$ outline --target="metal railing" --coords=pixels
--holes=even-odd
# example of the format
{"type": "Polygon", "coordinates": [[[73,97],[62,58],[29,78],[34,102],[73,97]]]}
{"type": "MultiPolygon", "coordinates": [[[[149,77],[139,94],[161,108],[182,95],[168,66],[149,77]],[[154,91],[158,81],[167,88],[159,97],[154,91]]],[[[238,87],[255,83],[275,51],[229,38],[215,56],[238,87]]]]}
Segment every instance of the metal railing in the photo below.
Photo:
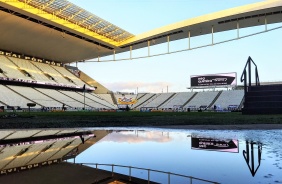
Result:
{"type": "Polygon", "coordinates": [[[191,184],[193,184],[194,179],[196,181],[206,182],[204,183],[220,184],[217,182],[211,181],[203,179],[197,178],[198,177],[187,176],[185,175],[168,172],[151,169],[142,168],[138,167],[127,166],[111,164],[107,164],[89,163],[76,163],[76,164],[85,166],[89,166],[94,165],[97,170],[98,168],[98,166],[106,166],[111,167],[111,171],[112,177],[114,176],[115,172],[115,167],[126,168],[128,168],[128,178],[130,182],[133,176],[132,175],[132,169],[147,171],[147,178],[148,184],[150,184],[151,179],[150,178],[151,172],[153,172],[167,174],[168,182],[168,184],[172,183],[171,182],[171,176],[174,176],[181,177],[189,179],[190,183],[191,184]]]}
{"type": "Polygon", "coordinates": [[[244,82],[244,90],[245,96],[248,91],[248,87],[250,87],[252,85],[251,80],[252,77],[251,72],[251,65],[252,63],[255,67],[255,85],[258,86],[260,85],[259,77],[258,72],[257,66],[254,62],[250,56],[249,56],[245,66],[243,72],[241,76],[241,82],[244,82]],[[248,68],[248,73],[247,70],[247,66],[248,68]]]}

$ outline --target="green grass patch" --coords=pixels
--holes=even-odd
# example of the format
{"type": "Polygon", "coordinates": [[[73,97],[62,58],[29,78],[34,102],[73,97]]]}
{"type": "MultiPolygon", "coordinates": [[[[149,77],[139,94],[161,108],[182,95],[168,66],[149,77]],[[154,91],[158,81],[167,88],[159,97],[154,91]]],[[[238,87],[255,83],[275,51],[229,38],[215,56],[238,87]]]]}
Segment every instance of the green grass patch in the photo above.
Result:
{"type": "Polygon", "coordinates": [[[227,125],[256,124],[282,124],[282,115],[243,115],[239,112],[166,112],[139,112],[135,111],[123,112],[93,112],[81,111],[79,112],[29,112],[15,113],[17,117],[4,117],[4,115],[11,115],[11,113],[0,113],[1,118],[0,121],[0,128],[45,128],[68,127],[111,127],[116,126],[120,127],[137,126],[158,126],[181,125],[227,125]]]}

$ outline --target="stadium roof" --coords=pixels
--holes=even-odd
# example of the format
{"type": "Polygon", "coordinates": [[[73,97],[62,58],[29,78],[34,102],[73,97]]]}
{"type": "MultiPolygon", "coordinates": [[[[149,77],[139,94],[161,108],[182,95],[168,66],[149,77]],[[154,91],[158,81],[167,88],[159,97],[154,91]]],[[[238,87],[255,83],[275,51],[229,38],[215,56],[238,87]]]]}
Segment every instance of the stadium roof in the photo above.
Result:
{"type": "Polygon", "coordinates": [[[141,48],[170,41],[230,30],[235,29],[274,23],[281,22],[282,4],[281,0],[274,0],[261,2],[234,8],[186,20],[166,26],[138,35],[134,35],[65,0],[9,0],[11,1],[0,0],[0,44],[0,51],[3,50],[66,63],[91,59],[127,51],[141,48]]]}

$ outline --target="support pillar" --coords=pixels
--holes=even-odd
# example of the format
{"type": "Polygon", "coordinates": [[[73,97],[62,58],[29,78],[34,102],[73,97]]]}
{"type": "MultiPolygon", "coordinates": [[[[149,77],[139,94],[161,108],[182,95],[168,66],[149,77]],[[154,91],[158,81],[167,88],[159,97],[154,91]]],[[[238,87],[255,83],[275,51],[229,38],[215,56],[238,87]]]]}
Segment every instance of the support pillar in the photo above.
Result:
{"type": "Polygon", "coordinates": [[[168,48],[167,53],[171,52],[170,51],[170,46],[169,48],[170,44],[169,46],[170,38],[168,35],[167,38],[168,47],[167,50],[168,48]]]}
{"type": "Polygon", "coordinates": [[[148,56],[150,56],[150,41],[148,41],[148,56]]]}

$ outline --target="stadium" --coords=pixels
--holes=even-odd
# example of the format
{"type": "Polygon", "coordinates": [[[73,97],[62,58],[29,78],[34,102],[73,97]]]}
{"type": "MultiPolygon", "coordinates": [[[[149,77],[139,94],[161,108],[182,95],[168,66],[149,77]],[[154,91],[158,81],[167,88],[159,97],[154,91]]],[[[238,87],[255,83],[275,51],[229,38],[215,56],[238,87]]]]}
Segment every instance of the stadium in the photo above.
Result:
{"type": "MultiPolygon", "coordinates": [[[[237,30],[239,40],[239,29],[254,26],[267,26],[281,21],[282,3],[278,1],[267,1],[243,6],[187,20],[166,26],[138,35],[134,35],[65,0],[35,1],[14,0],[10,1],[0,0],[0,7],[0,34],[0,80],[1,84],[0,103],[1,111],[14,112],[27,111],[30,107],[32,111],[78,111],[82,110],[95,111],[111,111],[131,109],[138,111],[200,111],[204,110],[213,111],[240,111],[243,107],[251,109],[248,113],[274,112],[272,108],[278,109],[275,113],[281,113],[280,103],[271,101],[264,104],[260,102],[251,100],[246,104],[246,86],[252,84],[251,80],[243,86],[237,86],[237,73],[225,73],[191,76],[191,92],[173,92],[149,93],[114,92],[104,86],[77,67],[77,63],[90,61],[103,62],[103,57],[111,57],[110,61],[116,61],[117,54],[129,53],[129,58],[119,60],[134,59],[131,52],[143,48],[147,49],[147,57],[156,56],[150,53],[150,48],[160,44],[167,44],[167,54],[175,53],[170,48],[170,43],[179,40],[192,38],[203,35],[211,34],[212,38],[210,45],[219,44],[214,42],[213,35],[224,31],[237,30]],[[253,109],[259,102],[261,109],[253,109]],[[226,83],[228,77],[234,78],[226,83]],[[197,91],[193,89],[199,89],[204,91],[197,91]],[[205,78],[210,80],[200,81],[205,78]],[[220,82],[208,82],[210,81],[222,81],[220,82]]],[[[256,75],[256,85],[260,84],[256,75]]],[[[189,46],[187,50],[195,49],[189,46]]],[[[242,81],[248,81],[246,77],[242,81]]],[[[250,64],[253,59],[249,58],[250,64]]],[[[251,71],[249,66],[249,77],[251,71]]]]}
{"type": "MultiPolygon", "coordinates": [[[[183,177],[193,183],[197,182],[216,183],[211,176],[208,180],[172,172],[165,172],[158,169],[110,164],[102,164],[86,162],[76,162],[76,157],[85,153],[97,158],[98,149],[85,151],[109,135],[114,135],[105,142],[105,150],[101,152],[108,163],[113,156],[120,160],[118,153],[126,157],[126,161],[131,161],[128,155],[136,156],[135,161],[160,162],[162,170],[166,160],[187,166],[183,161],[194,160],[206,150],[206,155],[200,157],[200,162],[212,162],[216,165],[210,168],[210,172],[200,167],[197,162],[192,162],[190,171],[199,170],[206,175],[215,171],[223,175],[219,169],[223,162],[227,165],[221,170],[230,170],[232,177],[228,176],[226,180],[231,181],[234,173],[230,163],[243,163],[246,167],[237,169],[250,171],[253,178],[261,164],[265,166],[265,157],[274,159],[272,166],[280,172],[278,149],[271,150],[273,145],[279,147],[280,133],[274,134],[281,130],[281,116],[242,116],[253,114],[282,114],[282,82],[268,82],[260,79],[260,67],[252,57],[245,58],[239,71],[224,63],[230,58],[220,55],[223,65],[220,72],[199,72],[189,63],[189,83],[182,91],[172,92],[167,85],[160,92],[139,90],[137,85],[136,91],[111,89],[94,77],[93,73],[79,67],[87,63],[98,65],[105,63],[116,63],[115,66],[130,62],[136,59],[158,59],[187,51],[192,52],[218,45],[233,44],[233,41],[255,36],[282,28],[272,26],[282,22],[282,0],[273,0],[258,2],[208,14],[163,26],[137,35],[131,33],[67,0],[0,0],[0,127],[7,130],[0,130],[0,175],[5,177],[0,177],[1,183],[35,183],[79,183],[83,180],[87,183],[153,183],[153,173],[164,173],[167,183],[183,183],[173,182],[173,176],[183,177]],[[140,152],[141,156],[136,155],[125,148],[125,154],[107,142],[136,143],[144,144],[145,140],[151,145],[140,150],[136,147],[131,150],[140,152]],[[184,160],[178,161],[172,156],[181,157],[177,149],[170,149],[167,145],[178,145],[178,140],[183,140],[184,160]],[[230,31],[236,32],[236,38],[218,41],[217,36],[230,31]],[[195,127],[191,133],[170,133],[163,130],[184,127],[179,131],[195,127]],[[242,34],[242,30],[254,27],[263,27],[262,31],[246,35],[242,34]],[[152,152],[154,140],[164,146],[161,152],[152,152]],[[226,157],[228,161],[223,160],[222,152],[234,154],[237,158],[243,157],[238,162],[231,157],[226,157]],[[135,178],[130,171],[136,169],[141,174],[145,173],[147,178],[135,178]],[[202,45],[193,45],[193,39],[203,37],[207,42],[202,45]],[[185,48],[174,49],[174,42],[184,42],[185,48]],[[199,132],[206,133],[209,128],[217,131],[213,134],[203,136],[199,132]],[[164,47],[164,52],[156,53],[153,49],[160,46],[164,47]],[[115,169],[120,167],[129,174],[118,174],[115,169]],[[227,133],[222,135],[222,140],[217,138],[214,134],[221,134],[225,128],[227,133]],[[157,132],[146,133],[147,129],[161,129],[157,132]],[[245,129],[249,132],[242,132],[242,140],[238,130],[245,129]],[[259,163],[254,171],[254,157],[259,163]],[[251,138],[253,133],[257,133],[258,140],[251,138]],[[110,171],[102,170],[103,166],[108,166],[110,171]],[[263,142],[265,137],[271,137],[270,141],[263,142]],[[144,55],[136,55],[141,49],[144,55]],[[150,159],[145,159],[145,152],[149,155],[150,159]],[[273,134],[270,128],[277,129],[273,134]],[[25,114],[16,118],[17,114],[25,114]],[[270,152],[277,156],[271,157],[270,152]],[[129,130],[133,125],[135,130],[129,130]],[[11,173],[18,173],[16,177],[11,173]],[[151,136],[158,133],[157,137],[151,136]]],[[[131,71],[140,70],[145,78],[150,66],[147,61],[144,68],[135,68],[131,71]]],[[[271,178],[270,169],[263,166],[267,175],[257,174],[265,179],[271,178]]],[[[103,77],[115,78],[108,69],[103,71],[103,77]]],[[[127,76],[129,81],[133,75],[126,70],[118,72],[127,76]]],[[[157,70],[167,67],[159,62],[157,70]]],[[[205,65],[205,71],[211,70],[210,63],[205,65]]],[[[273,60],[271,53],[264,54],[273,60]]],[[[143,23],[136,21],[136,28],[143,23]]],[[[244,179],[239,173],[235,178],[244,179]]],[[[175,167],[168,162],[169,168],[175,167]]],[[[168,77],[174,73],[165,73],[168,77]]],[[[237,55],[242,54],[234,49],[237,55]]]]}

